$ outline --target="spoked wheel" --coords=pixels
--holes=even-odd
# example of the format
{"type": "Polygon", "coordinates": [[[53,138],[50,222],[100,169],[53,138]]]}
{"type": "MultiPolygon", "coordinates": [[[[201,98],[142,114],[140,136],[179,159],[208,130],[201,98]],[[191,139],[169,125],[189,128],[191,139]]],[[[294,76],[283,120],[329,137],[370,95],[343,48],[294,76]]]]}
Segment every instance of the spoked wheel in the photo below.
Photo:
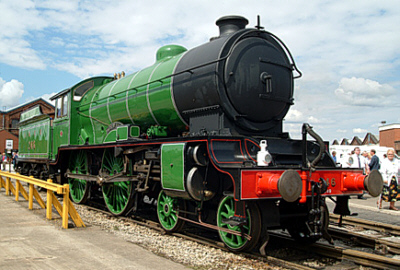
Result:
{"type": "MultiPolygon", "coordinates": [[[[90,189],[90,185],[87,181],[73,178],[69,178],[68,180],[70,187],[70,195],[72,200],[76,203],[85,203],[89,196],[90,189]]],[[[78,152],[73,152],[70,157],[69,161],[69,165],[68,167],[71,173],[78,174],[88,174],[88,162],[86,153],[83,150],[78,152]]]]}
{"type": "Polygon", "coordinates": [[[178,213],[177,209],[184,209],[184,201],[177,198],[173,198],[165,194],[165,193],[162,189],[158,197],[157,206],[157,215],[160,223],[164,230],[170,232],[175,232],[179,231],[183,228],[184,224],[183,220],[178,218],[178,213]]]}
{"type": "Polygon", "coordinates": [[[217,225],[220,227],[249,235],[252,238],[249,240],[242,236],[220,230],[219,233],[220,238],[229,249],[236,252],[241,251],[249,250],[253,249],[258,242],[260,237],[262,225],[261,224],[261,217],[260,212],[256,204],[251,202],[246,203],[246,213],[247,223],[242,226],[235,226],[224,223],[224,220],[234,216],[235,211],[234,198],[230,196],[225,196],[221,201],[218,208],[217,217],[217,225]]]}
{"type": "MultiPolygon", "coordinates": [[[[134,183],[126,181],[124,182],[115,182],[107,183],[102,186],[103,197],[106,205],[112,214],[119,216],[120,215],[126,215],[131,209],[133,205],[135,192],[134,187],[134,183]]],[[[108,175],[113,176],[123,171],[124,166],[123,157],[115,157],[113,149],[106,149],[103,155],[102,164],[102,171],[108,175]]]]}
{"type": "MultiPolygon", "coordinates": [[[[304,244],[311,244],[315,242],[320,238],[318,237],[312,237],[311,234],[309,227],[306,225],[306,221],[304,220],[298,221],[300,220],[293,220],[292,224],[293,225],[287,228],[289,233],[292,237],[295,240],[304,244]]],[[[321,219],[322,227],[321,232],[327,232],[327,231],[329,224],[329,211],[326,205],[326,204],[320,206],[321,214],[321,219]]]]}

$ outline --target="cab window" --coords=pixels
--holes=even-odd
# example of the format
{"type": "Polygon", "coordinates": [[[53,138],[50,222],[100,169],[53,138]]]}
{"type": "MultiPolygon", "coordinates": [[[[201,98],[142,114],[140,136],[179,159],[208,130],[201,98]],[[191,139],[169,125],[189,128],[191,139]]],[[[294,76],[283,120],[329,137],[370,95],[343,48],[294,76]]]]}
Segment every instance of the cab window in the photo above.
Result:
{"type": "Polygon", "coordinates": [[[63,97],[62,115],[65,116],[67,116],[68,112],[68,97],[67,95],[63,97]]]}
{"type": "Polygon", "coordinates": [[[83,95],[88,91],[94,87],[94,82],[95,81],[91,80],[77,87],[74,92],[73,100],[76,101],[80,101],[83,95]]]}
{"type": "Polygon", "coordinates": [[[68,98],[67,94],[56,99],[56,118],[60,118],[64,117],[68,115],[68,98]]]}

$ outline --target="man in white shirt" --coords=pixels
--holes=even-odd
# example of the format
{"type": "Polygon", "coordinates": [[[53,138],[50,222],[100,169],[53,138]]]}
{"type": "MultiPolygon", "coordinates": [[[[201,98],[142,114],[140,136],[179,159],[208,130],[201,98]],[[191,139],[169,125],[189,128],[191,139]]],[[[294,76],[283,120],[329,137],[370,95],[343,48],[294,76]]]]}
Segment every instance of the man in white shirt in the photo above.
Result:
{"type": "Polygon", "coordinates": [[[353,161],[351,165],[349,166],[352,168],[358,168],[365,169],[366,166],[365,159],[360,153],[361,152],[359,147],[355,147],[354,149],[354,153],[355,154],[351,155],[352,162],[353,161]]]}
{"type": "MultiPolygon", "coordinates": [[[[352,164],[349,166],[352,168],[359,168],[363,169],[364,174],[366,171],[366,162],[365,158],[359,153],[361,152],[359,147],[355,147],[354,150],[354,154],[348,159],[351,160],[352,158],[352,164]]],[[[363,193],[362,195],[358,195],[358,199],[366,199],[364,198],[363,197],[363,193]]]]}

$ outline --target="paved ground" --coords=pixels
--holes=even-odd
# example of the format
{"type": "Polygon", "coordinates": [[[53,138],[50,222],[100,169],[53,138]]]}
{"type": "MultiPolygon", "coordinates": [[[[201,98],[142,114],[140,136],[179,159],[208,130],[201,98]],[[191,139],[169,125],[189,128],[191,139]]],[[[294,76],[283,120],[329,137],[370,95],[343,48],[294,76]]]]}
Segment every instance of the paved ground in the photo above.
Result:
{"type": "MultiPolygon", "coordinates": [[[[350,211],[353,213],[358,213],[357,218],[365,219],[370,220],[376,221],[384,223],[388,223],[400,226],[400,211],[389,210],[389,203],[385,202],[382,203],[383,209],[378,209],[376,203],[378,199],[376,198],[372,198],[370,195],[366,194],[362,197],[366,198],[364,200],[360,199],[357,199],[357,196],[352,196],[349,202],[350,211]]],[[[334,207],[334,203],[332,203],[328,198],[327,201],[328,207],[331,213],[334,207]]],[[[400,209],[400,200],[394,205],[400,209]]]]}
{"type": "Polygon", "coordinates": [[[0,192],[0,269],[127,269],[171,269],[178,270],[188,268],[156,255],[134,244],[127,242],[122,239],[107,233],[96,227],[78,228],[65,230],[57,226],[53,222],[45,220],[45,216],[32,213],[28,208],[27,202],[16,203],[13,196],[5,196],[4,188],[0,192]]]}

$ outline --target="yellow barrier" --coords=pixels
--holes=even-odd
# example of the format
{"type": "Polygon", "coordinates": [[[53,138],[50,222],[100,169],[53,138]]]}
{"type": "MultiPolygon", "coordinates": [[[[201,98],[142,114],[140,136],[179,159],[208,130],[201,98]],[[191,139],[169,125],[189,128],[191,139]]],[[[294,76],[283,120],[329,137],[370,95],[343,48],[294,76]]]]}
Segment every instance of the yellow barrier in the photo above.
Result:
{"type": "Polygon", "coordinates": [[[71,202],[69,198],[69,185],[67,184],[61,185],[53,183],[51,179],[46,181],[37,179],[30,177],[3,171],[0,171],[0,191],[4,186],[8,197],[11,191],[15,196],[16,201],[19,201],[19,194],[21,193],[24,198],[29,201],[29,209],[33,210],[33,196],[40,206],[44,209],[46,208],[46,219],[52,219],[52,207],[53,205],[62,218],[62,227],[66,229],[68,228],[68,214],[77,227],[85,227],[85,225],[71,202]],[[34,185],[47,189],[47,206],[43,201],[39,194],[35,188],[34,185]],[[53,192],[56,192],[63,195],[63,205],[58,201],[53,192]],[[20,180],[29,184],[29,195],[20,182],[20,180]],[[11,179],[16,179],[16,187],[13,186],[11,179]],[[7,178],[5,183],[3,177],[7,178]]]}

